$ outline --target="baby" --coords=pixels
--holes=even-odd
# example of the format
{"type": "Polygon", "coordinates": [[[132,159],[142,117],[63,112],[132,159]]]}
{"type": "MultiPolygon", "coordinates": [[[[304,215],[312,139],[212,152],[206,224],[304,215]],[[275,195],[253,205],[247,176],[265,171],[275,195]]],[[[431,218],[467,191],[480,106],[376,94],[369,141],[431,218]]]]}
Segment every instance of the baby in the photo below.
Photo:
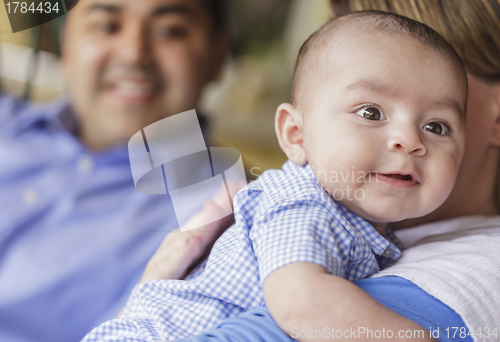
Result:
{"type": "MultiPolygon", "coordinates": [[[[442,37],[424,25],[396,15],[378,12],[360,12],[341,17],[326,24],[310,37],[301,48],[296,67],[291,104],[280,104],[276,114],[276,130],[280,146],[289,158],[281,170],[268,170],[236,195],[234,204],[236,223],[217,241],[206,263],[199,267],[184,280],[152,281],[137,285],[121,318],[105,323],[88,334],[85,341],[118,340],[127,337],[147,341],[173,340],[195,334],[212,327],[225,318],[265,304],[280,327],[288,334],[297,325],[312,329],[347,320],[344,316],[351,308],[365,305],[362,298],[353,301],[345,284],[371,275],[397,260],[400,255],[398,243],[386,223],[426,215],[442,204],[452,190],[464,149],[464,127],[467,86],[465,71],[459,58],[442,37]]],[[[367,323],[384,318],[367,316],[358,318],[367,323]]]]}

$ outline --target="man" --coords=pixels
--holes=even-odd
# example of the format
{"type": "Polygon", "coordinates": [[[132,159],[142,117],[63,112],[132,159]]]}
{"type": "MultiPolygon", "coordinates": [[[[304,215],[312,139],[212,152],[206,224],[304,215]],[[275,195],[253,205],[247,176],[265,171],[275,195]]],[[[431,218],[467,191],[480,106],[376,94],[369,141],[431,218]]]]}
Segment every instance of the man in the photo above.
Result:
{"type": "Polygon", "coordinates": [[[66,98],[41,107],[34,107],[0,95],[0,259],[0,341],[78,341],[93,327],[117,314],[143,270],[145,265],[167,232],[178,226],[169,196],[141,194],[135,189],[130,168],[126,143],[133,134],[150,124],[170,115],[196,108],[203,87],[217,76],[225,57],[227,40],[221,24],[220,0],[83,0],[68,14],[62,36],[62,64],[69,90],[66,98]]]}

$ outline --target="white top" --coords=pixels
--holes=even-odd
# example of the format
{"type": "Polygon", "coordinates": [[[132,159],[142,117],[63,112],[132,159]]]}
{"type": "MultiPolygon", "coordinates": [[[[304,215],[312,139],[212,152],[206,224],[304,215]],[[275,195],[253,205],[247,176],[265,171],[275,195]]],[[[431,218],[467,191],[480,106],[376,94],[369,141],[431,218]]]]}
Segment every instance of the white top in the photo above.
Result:
{"type": "Polygon", "coordinates": [[[481,327],[483,336],[473,336],[474,341],[490,341],[496,337],[491,336],[487,338],[486,331],[488,327],[490,332],[497,328],[496,332],[500,335],[500,216],[471,216],[428,224],[395,232],[405,247],[413,247],[403,252],[401,257],[395,265],[378,273],[373,277],[388,276],[399,276],[412,282],[451,308],[460,315],[469,329],[474,333],[481,327]]]}

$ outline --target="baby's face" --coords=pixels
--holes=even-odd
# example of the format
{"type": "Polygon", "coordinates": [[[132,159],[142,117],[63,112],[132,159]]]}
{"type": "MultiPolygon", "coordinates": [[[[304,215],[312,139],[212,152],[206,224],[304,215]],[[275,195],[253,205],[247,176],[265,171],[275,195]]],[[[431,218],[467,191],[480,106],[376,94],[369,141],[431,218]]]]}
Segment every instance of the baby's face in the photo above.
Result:
{"type": "Polygon", "coordinates": [[[434,210],[442,204],[452,190],[463,153],[464,145],[464,119],[466,88],[464,81],[454,66],[447,61],[445,56],[415,40],[401,36],[374,34],[349,41],[340,41],[335,50],[343,52],[329,55],[331,66],[326,67],[324,76],[307,96],[302,106],[297,106],[303,121],[304,147],[307,159],[313,169],[317,179],[328,193],[346,207],[374,224],[397,221],[407,218],[422,216],[434,210]]]}

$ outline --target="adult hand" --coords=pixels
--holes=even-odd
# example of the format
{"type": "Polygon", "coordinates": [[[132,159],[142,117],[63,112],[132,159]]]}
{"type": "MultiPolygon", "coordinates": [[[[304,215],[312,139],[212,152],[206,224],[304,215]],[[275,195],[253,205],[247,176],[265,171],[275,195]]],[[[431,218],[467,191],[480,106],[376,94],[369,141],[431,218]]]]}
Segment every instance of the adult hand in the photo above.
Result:
{"type": "MultiPolygon", "coordinates": [[[[142,276],[140,282],[144,282],[152,280],[173,279],[182,279],[196,266],[207,257],[214,243],[217,239],[234,221],[234,217],[232,214],[199,228],[185,230],[195,226],[199,226],[199,221],[204,222],[211,221],[211,217],[218,217],[222,207],[219,204],[227,198],[227,189],[223,186],[212,199],[207,201],[201,211],[195,214],[186,224],[183,228],[183,232],[178,228],[167,235],[158,249],[148,263],[142,276]]],[[[231,194],[235,194],[239,190],[246,185],[246,182],[236,183],[228,180],[228,185],[231,194]]]]}

